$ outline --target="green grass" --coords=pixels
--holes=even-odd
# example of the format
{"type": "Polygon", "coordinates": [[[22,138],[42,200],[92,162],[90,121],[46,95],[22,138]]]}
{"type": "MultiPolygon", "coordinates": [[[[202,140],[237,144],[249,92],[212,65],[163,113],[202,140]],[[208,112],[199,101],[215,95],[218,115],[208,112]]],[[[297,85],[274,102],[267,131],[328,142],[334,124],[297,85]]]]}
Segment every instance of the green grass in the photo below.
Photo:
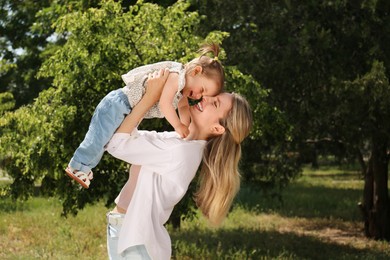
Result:
{"type": "Polygon", "coordinates": [[[290,184],[287,189],[283,191],[281,201],[277,198],[271,199],[268,197],[261,197],[256,199],[259,195],[251,189],[243,188],[239,197],[239,201],[247,208],[252,210],[257,208],[261,212],[276,212],[281,215],[288,217],[323,218],[338,218],[349,221],[359,221],[361,217],[357,204],[362,198],[363,180],[354,172],[339,172],[336,175],[332,170],[324,171],[313,171],[305,169],[303,175],[296,181],[290,184]]]}
{"type": "Polygon", "coordinates": [[[14,203],[9,200],[2,200],[0,204],[0,235],[0,259],[105,259],[106,252],[105,239],[105,218],[104,213],[108,210],[101,205],[86,208],[76,217],[72,217],[64,218],[60,216],[61,212],[61,204],[59,200],[55,198],[34,198],[24,203],[14,203]]]}
{"type": "MultiPolygon", "coordinates": [[[[180,230],[174,230],[168,227],[172,239],[173,259],[390,259],[390,246],[388,242],[375,241],[364,238],[360,214],[356,205],[361,199],[363,182],[357,172],[323,168],[317,171],[306,169],[301,177],[289,186],[283,193],[283,199],[266,197],[261,192],[246,187],[242,188],[232,211],[222,227],[217,229],[209,227],[203,217],[190,221],[184,221],[180,230]]],[[[56,198],[37,197],[25,202],[12,203],[9,199],[0,199],[0,259],[107,259],[106,251],[105,214],[108,210],[100,203],[82,210],[77,217],[61,218],[61,202],[56,198]]]]}

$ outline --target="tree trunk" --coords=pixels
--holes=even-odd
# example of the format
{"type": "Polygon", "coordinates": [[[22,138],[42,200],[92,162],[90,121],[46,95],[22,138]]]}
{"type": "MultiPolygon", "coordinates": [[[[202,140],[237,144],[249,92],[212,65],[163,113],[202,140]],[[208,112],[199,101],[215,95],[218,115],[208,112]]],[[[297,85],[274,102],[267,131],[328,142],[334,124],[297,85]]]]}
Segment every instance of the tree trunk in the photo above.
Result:
{"type": "Polygon", "coordinates": [[[357,154],[358,161],[361,167],[362,171],[362,177],[365,177],[366,175],[367,170],[367,166],[364,160],[364,158],[362,152],[361,153],[360,149],[358,149],[356,150],[357,154]]]}
{"type": "Polygon", "coordinates": [[[388,178],[388,168],[387,145],[387,138],[382,138],[374,137],[373,140],[371,154],[365,176],[364,193],[364,199],[362,208],[365,226],[365,235],[370,238],[378,239],[382,239],[390,241],[390,222],[389,205],[388,186],[387,182],[388,178]]]}

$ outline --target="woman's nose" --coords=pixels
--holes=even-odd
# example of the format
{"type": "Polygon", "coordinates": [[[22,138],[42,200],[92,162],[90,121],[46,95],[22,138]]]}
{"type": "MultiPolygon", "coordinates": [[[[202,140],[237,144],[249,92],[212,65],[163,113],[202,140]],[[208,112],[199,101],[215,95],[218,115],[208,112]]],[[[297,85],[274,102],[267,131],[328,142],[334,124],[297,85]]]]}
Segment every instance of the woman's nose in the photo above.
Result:
{"type": "Polygon", "coordinates": [[[202,96],[202,94],[200,93],[197,93],[193,94],[192,98],[196,99],[200,99],[202,96]]]}
{"type": "Polygon", "coordinates": [[[202,101],[205,103],[212,103],[214,99],[214,97],[208,96],[203,96],[202,101]]]}

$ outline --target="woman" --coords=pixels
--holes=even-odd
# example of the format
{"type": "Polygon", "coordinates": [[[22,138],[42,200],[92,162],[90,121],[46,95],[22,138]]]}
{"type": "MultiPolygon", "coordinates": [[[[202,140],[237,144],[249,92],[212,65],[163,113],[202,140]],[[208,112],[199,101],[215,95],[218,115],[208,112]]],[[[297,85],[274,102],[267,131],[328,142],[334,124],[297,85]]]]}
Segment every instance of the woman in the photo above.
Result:
{"type": "Polygon", "coordinates": [[[167,78],[167,71],[160,71],[149,78],[148,89],[144,97],[134,108],[131,114],[127,116],[107,146],[107,151],[116,157],[133,165],[130,171],[130,178],[116,200],[117,206],[108,216],[108,250],[111,259],[128,259],[136,254],[139,259],[171,259],[171,242],[168,234],[163,225],[168,219],[174,207],[184,195],[200,164],[203,159],[200,177],[200,186],[198,191],[195,195],[197,205],[212,224],[217,225],[224,219],[239,188],[238,162],[241,154],[240,144],[249,133],[251,125],[251,112],[248,104],[241,96],[234,94],[222,93],[215,97],[204,97],[201,102],[190,108],[191,122],[189,128],[190,133],[186,139],[182,139],[174,132],[159,133],[144,131],[137,131],[136,127],[146,111],[158,100],[163,85],[167,78]]]}

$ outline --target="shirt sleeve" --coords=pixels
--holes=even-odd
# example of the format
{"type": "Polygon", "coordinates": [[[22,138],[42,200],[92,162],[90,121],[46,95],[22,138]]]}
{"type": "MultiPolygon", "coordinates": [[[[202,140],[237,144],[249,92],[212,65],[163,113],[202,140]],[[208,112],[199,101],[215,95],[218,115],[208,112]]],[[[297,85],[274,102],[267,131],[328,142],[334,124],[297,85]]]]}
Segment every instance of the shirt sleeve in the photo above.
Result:
{"type": "Polygon", "coordinates": [[[108,144],[107,143],[106,149],[108,153],[115,157],[131,164],[142,165],[142,166],[163,164],[171,161],[172,155],[169,143],[162,139],[156,138],[152,135],[141,135],[134,132],[130,134],[126,133],[117,133],[113,136],[108,144]]]}

